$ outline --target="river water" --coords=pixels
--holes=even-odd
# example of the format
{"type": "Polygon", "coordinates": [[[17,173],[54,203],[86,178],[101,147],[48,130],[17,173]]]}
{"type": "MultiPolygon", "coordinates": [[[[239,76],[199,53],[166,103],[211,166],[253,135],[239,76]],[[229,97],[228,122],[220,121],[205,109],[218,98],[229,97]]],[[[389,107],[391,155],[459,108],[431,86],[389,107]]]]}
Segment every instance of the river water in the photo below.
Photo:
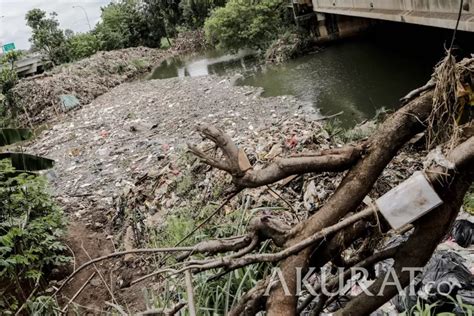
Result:
{"type": "Polygon", "coordinates": [[[435,29],[407,26],[392,25],[380,28],[375,32],[368,33],[363,36],[348,40],[342,40],[325,47],[319,52],[301,57],[279,65],[263,65],[248,51],[241,51],[236,54],[224,54],[213,51],[201,55],[176,58],[165,61],[155,69],[151,76],[152,79],[190,76],[243,74],[235,84],[260,87],[264,89],[263,96],[293,95],[316,108],[322,115],[327,116],[342,112],[338,118],[344,126],[351,126],[366,119],[373,118],[379,109],[395,109],[399,99],[413,89],[422,85],[428,80],[437,61],[442,57],[443,46],[449,39],[450,32],[435,29]]]}

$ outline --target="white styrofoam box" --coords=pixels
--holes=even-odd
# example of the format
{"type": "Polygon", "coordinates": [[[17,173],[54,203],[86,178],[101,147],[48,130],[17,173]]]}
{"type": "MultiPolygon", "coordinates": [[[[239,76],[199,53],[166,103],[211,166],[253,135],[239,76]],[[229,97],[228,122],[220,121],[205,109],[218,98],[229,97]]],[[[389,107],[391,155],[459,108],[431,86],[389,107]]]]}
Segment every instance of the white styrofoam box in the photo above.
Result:
{"type": "Polygon", "coordinates": [[[434,208],[443,203],[443,202],[434,190],[422,172],[416,171],[411,177],[376,200],[376,204],[382,214],[389,223],[393,229],[397,229],[405,225],[414,221],[434,208]]]}

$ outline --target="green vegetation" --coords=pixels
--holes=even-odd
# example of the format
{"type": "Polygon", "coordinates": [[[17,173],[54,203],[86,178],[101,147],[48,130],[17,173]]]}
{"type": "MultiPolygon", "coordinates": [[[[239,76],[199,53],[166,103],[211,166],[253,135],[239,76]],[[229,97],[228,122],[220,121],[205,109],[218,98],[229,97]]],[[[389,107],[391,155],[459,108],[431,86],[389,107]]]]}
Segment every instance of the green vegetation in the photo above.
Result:
{"type": "Polygon", "coordinates": [[[57,13],[52,12],[47,19],[46,12],[39,9],[33,9],[28,11],[25,17],[26,23],[32,30],[32,36],[30,39],[33,45],[33,49],[41,51],[46,53],[51,61],[55,64],[59,64],[70,61],[70,57],[68,53],[68,49],[65,32],[59,28],[59,23],[57,19],[57,13]]]}
{"type": "MultiPolygon", "coordinates": [[[[51,167],[53,162],[49,159],[20,153],[4,152],[0,154],[0,282],[2,286],[0,298],[0,309],[8,314],[24,308],[35,300],[35,296],[45,276],[52,268],[60,266],[69,261],[68,257],[64,255],[65,247],[61,241],[66,229],[66,225],[62,211],[57,207],[47,192],[45,179],[31,172],[51,167]]],[[[30,138],[33,134],[27,130],[17,129],[0,129],[0,146],[5,146],[30,138]]]]}
{"type": "Polygon", "coordinates": [[[122,0],[113,2],[102,8],[101,20],[91,32],[75,34],[70,30],[60,30],[56,12],[52,12],[47,17],[47,12],[39,9],[32,9],[25,15],[26,23],[32,30],[33,34],[30,40],[32,44],[32,49],[45,53],[52,62],[56,65],[88,57],[99,50],[112,50],[130,47],[142,46],[167,48],[171,42],[171,38],[177,35],[178,30],[201,29],[205,20],[214,8],[225,5],[225,0],[184,0],[178,1],[156,0],[122,0]]]}
{"type": "Polygon", "coordinates": [[[26,23],[32,30],[33,35],[30,40],[32,44],[32,49],[45,53],[52,62],[56,65],[73,61],[87,57],[100,50],[112,50],[140,46],[168,48],[171,44],[171,39],[177,37],[179,33],[205,29],[206,37],[210,44],[223,49],[232,50],[247,47],[252,48],[265,49],[278,38],[278,34],[283,34],[288,30],[287,11],[283,0],[181,0],[177,1],[157,0],[118,0],[110,3],[102,9],[101,20],[90,32],[75,34],[70,30],[60,30],[56,12],[48,13],[37,8],[29,11],[25,17],[26,23]]]}
{"type": "MultiPolygon", "coordinates": [[[[402,313],[399,315],[406,316],[429,316],[433,315],[450,316],[459,315],[459,313],[442,312],[438,312],[436,309],[442,304],[437,302],[431,304],[425,303],[419,300],[418,300],[416,305],[409,310],[402,313]]],[[[446,296],[454,305],[458,306],[463,315],[473,315],[474,311],[474,306],[464,303],[461,297],[457,296],[456,299],[450,296],[446,296]]]]}
{"type": "Polygon", "coordinates": [[[12,117],[16,111],[15,106],[15,100],[13,95],[10,90],[15,86],[18,81],[18,77],[16,72],[14,69],[14,63],[21,57],[22,53],[17,51],[10,51],[2,56],[0,63],[3,66],[0,72],[0,126],[8,126],[12,117]]]}
{"type": "Polygon", "coordinates": [[[156,47],[155,43],[149,39],[152,37],[153,31],[141,10],[139,1],[135,0],[125,0],[118,2],[113,2],[102,8],[101,20],[92,33],[99,39],[101,50],[113,50],[127,47],[142,46],[147,46],[156,47]]]}
{"type": "Polygon", "coordinates": [[[246,47],[255,48],[266,48],[277,36],[280,30],[283,26],[284,6],[282,0],[262,0],[257,2],[246,0],[230,0],[225,7],[216,9],[206,21],[204,26],[207,38],[212,44],[221,48],[235,50],[246,47]]]}
{"type": "Polygon", "coordinates": [[[68,39],[68,49],[70,56],[71,60],[78,60],[90,56],[100,50],[101,45],[99,40],[96,35],[89,33],[80,33],[78,34],[72,34],[68,39]]]}
{"type": "Polygon", "coordinates": [[[192,29],[198,29],[202,27],[212,11],[217,8],[224,6],[226,4],[226,0],[182,0],[180,3],[180,9],[182,10],[183,24],[186,27],[192,29]]]}
{"type": "MultiPolygon", "coordinates": [[[[209,315],[223,315],[250,289],[255,286],[258,280],[270,273],[271,264],[261,263],[232,271],[221,278],[215,278],[222,270],[207,271],[209,272],[194,275],[195,298],[198,314],[209,315]]],[[[152,247],[161,247],[175,245],[186,237],[197,225],[214,212],[217,206],[210,206],[204,207],[196,214],[196,206],[172,209],[167,219],[164,228],[153,236],[152,247]]],[[[241,208],[224,216],[217,215],[210,225],[207,225],[180,244],[182,245],[193,245],[200,241],[235,235],[245,234],[248,222],[252,215],[251,211],[241,208]]],[[[186,293],[183,281],[179,278],[171,278],[166,280],[165,288],[174,289],[169,291],[164,291],[159,295],[150,292],[146,294],[151,305],[158,308],[170,307],[166,305],[171,299],[168,295],[173,292],[185,297],[186,293]]],[[[262,252],[268,247],[268,243],[264,243],[259,251],[262,252]]]]}
{"type": "Polygon", "coordinates": [[[474,215],[474,185],[471,185],[470,189],[466,195],[464,199],[464,209],[469,213],[474,215]]]}

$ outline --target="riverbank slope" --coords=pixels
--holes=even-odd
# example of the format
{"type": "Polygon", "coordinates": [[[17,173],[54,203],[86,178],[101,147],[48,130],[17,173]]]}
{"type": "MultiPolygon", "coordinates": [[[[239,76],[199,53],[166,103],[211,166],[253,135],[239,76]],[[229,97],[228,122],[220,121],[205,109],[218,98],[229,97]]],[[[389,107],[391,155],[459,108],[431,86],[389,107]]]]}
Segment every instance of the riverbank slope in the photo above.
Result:
{"type": "Polygon", "coordinates": [[[81,105],[85,105],[119,84],[132,80],[148,72],[157,64],[166,58],[175,54],[173,51],[140,47],[135,47],[111,51],[101,51],[89,57],[73,63],[58,66],[47,72],[40,75],[22,79],[12,90],[17,102],[17,106],[19,113],[19,121],[24,125],[34,126],[50,121],[63,113],[60,95],[70,95],[76,97],[81,105]]]}

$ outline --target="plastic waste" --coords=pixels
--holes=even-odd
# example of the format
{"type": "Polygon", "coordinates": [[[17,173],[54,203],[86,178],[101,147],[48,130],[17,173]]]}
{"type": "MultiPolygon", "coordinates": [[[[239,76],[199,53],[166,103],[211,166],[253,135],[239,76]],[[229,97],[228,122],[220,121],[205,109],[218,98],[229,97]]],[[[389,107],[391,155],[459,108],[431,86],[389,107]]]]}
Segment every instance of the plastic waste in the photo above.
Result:
{"type": "Polygon", "coordinates": [[[462,247],[466,248],[473,244],[474,244],[474,223],[464,219],[456,220],[451,231],[451,236],[457,244],[462,247]]]}
{"type": "Polygon", "coordinates": [[[80,106],[80,101],[73,95],[60,95],[59,97],[61,101],[61,105],[64,112],[66,112],[71,110],[79,106],[80,106]]]}
{"type": "Polygon", "coordinates": [[[399,312],[410,310],[420,301],[430,304],[437,303],[436,310],[437,313],[444,312],[456,313],[456,315],[463,315],[462,307],[457,302],[461,301],[464,304],[472,305],[474,302],[474,276],[465,265],[465,260],[459,255],[453,251],[440,250],[435,253],[423,270],[421,276],[415,279],[414,287],[416,291],[416,295],[409,295],[409,288],[405,289],[405,295],[400,295],[394,298],[393,302],[399,312]]]}

